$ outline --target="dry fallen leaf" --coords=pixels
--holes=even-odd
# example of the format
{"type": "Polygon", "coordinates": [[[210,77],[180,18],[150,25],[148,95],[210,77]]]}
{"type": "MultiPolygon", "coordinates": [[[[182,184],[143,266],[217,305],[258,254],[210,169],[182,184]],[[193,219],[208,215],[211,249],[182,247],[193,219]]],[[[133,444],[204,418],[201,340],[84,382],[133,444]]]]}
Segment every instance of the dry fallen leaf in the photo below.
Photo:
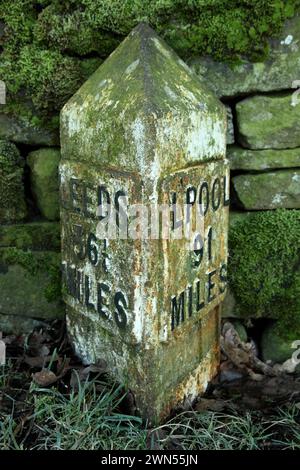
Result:
{"type": "Polygon", "coordinates": [[[195,409],[197,411],[201,411],[199,412],[206,411],[212,411],[219,412],[223,411],[226,407],[226,402],[223,400],[213,399],[209,399],[201,398],[199,402],[196,404],[195,409]]]}
{"type": "Polygon", "coordinates": [[[33,381],[40,386],[45,387],[46,387],[56,382],[59,378],[51,371],[47,369],[42,369],[41,371],[36,373],[32,374],[33,381]]]}
{"type": "Polygon", "coordinates": [[[253,380],[262,381],[263,375],[274,376],[278,375],[278,371],[260,360],[257,356],[257,349],[252,341],[246,343],[241,340],[233,325],[229,322],[225,322],[223,326],[221,338],[220,340],[222,352],[237,368],[237,369],[247,373],[253,380]]]}

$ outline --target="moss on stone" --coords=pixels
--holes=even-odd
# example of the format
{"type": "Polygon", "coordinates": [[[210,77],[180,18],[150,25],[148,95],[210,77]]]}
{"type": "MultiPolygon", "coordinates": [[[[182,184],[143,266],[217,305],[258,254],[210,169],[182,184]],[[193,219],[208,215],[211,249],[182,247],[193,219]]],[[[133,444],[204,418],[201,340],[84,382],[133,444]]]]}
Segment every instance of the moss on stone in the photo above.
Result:
{"type": "Polygon", "coordinates": [[[239,205],[246,210],[267,210],[283,208],[288,209],[300,209],[300,170],[296,168],[294,169],[286,169],[274,171],[251,174],[246,173],[233,177],[233,186],[238,198],[239,205]]]}
{"type": "Polygon", "coordinates": [[[278,320],[277,325],[278,330],[283,337],[288,337],[296,331],[300,332],[300,222],[300,212],[295,210],[275,210],[277,211],[258,212],[232,226],[229,235],[229,280],[231,288],[239,305],[239,314],[245,318],[262,317],[270,317],[278,320]]]}
{"type": "MultiPolygon", "coordinates": [[[[220,60],[239,61],[244,54],[255,60],[265,57],[268,51],[267,38],[279,34],[285,19],[292,16],[300,4],[300,0],[252,0],[234,0],[229,4],[223,0],[196,1],[170,0],[155,0],[147,3],[142,0],[129,1],[117,0],[86,0],[63,2],[56,0],[43,1],[33,0],[3,0],[0,6],[0,20],[6,25],[1,41],[3,48],[1,56],[0,75],[5,80],[9,96],[15,99],[20,92],[31,100],[39,113],[56,113],[87,77],[78,57],[96,53],[101,58],[106,58],[137,23],[141,21],[149,22],[160,35],[180,54],[185,57],[197,54],[209,54],[220,60]]],[[[98,66],[95,61],[88,72],[94,71],[98,66]]]]}
{"type": "Polygon", "coordinates": [[[59,220],[59,204],[58,171],[58,166],[60,158],[60,153],[59,149],[53,148],[44,148],[28,153],[27,161],[31,171],[31,187],[38,207],[42,215],[49,220],[59,220]]]}
{"type": "Polygon", "coordinates": [[[28,44],[20,48],[16,56],[9,51],[5,50],[2,57],[1,75],[6,83],[8,92],[14,96],[25,87],[27,97],[32,99],[34,106],[41,111],[45,109],[49,112],[57,112],[74,92],[81,84],[83,80],[82,72],[79,59],[64,56],[58,51],[42,48],[33,44],[28,44]]]}
{"type": "Polygon", "coordinates": [[[238,133],[238,139],[242,146],[248,148],[257,150],[268,149],[292,149],[300,146],[300,106],[293,106],[293,93],[289,92],[279,94],[265,95],[258,95],[246,98],[239,102],[236,106],[238,133]]]}
{"type": "MultiPolygon", "coordinates": [[[[43,294],[47,302],[59,302],[61,299],[61,281],[60,258],[60,254],[52,251],[36,252],[29,250],[25,250],[14,247],[11,247],[0,250],[0,272],[5,272],[8,266],[19,266],[23,268],[29,277],[30,275],[38,289],[38,283],[35,282],[40,276],[44,279],[45,275],[48,282],[43,282],[43,294]]],[[[19,287],[22,291],[22,286],[19,287]]]]}
{"type": "Polygon", "coordinates": [[[23,178],[24,161],[15,145],[4,140],[0,140],[0,224],[19,221],[25,218],[27,212],[24,195],[23,178]]]}
{"type": "Polygon", "coordinates": [[[49,117],[49,121],[40,120],[39,116],[32,114],[29,110],[28,114],[22,114],[23,109],[19,111],[17,106],[16,106],[13,113],[6,113],[6,109],[3,109],[4,113],[0,114],[0,138],[17,143],[35,146],[58,145],[59,141],[58,122],[49,117]]]}
{"type": "Polygon", "coordinates": [[[60,224],[56,222],[35,222],[31,223],[10,225],[0,226],[0,247],[13,247],[21,249],[60,251],[60,224]]]}
{"type": "MultiPolygon", "coordinates": [[[[291,332],[288,338],[286,336],[282,336],[278,330],[276,323],[272,323],[266,327],[262,335],[261,343],[262,359],[265,361],[272,361],[272,363],[282,363],[292,358],[293,354],[296,352],[296,348],[292,346],[294,342],[299,340],[299,330],[297,331],[291,332]]],[[[298,365],[296,369],[296,373],[300,372],[300,365],[298,365]]]]}
{"type": "Polygon", "coordinates": [[[227,146],[227,157],[230,162],[230,166],[231,170],[239,170],[262,171],[271,169],[292,168],[300,167],[300,148],[286,149],[277,149],[255,150],[244,149],[244,148],[234,145],[227,146]]]}
{"type": "Polygon", "coordinates": [[[266,38],[279,32],[282,26],[284,19],[292,15],[299,4],[298,0],[289,1],[276,0],[272,3],[266,0],[240,1],[224,2],[224,0],[212,0],[208,1],[158,0],[147,2],[140,0],[123,2],[123,0],[82,0],[75,6],[71,3],[64,4],[53,1],[39,16],[35,29],[35,33],[39,39],[61,50],[70,50],[76,53],[83,54],[96,51],[104,56],[116,47],[116,36],[123,37],[140,21],[147,21],[169,42],[172,47],[182,54],[211,54],[218,58],[231,60],[243,54],[249,54],[255,59],[266,54],[268,49],[266,38]]]}
{"type": "Polygon", "coordinates": [[[98,69],[66,104],[61,113],[61,135],[62,158],[79,162],[88,161],[89,165],[81,168],[80,178],[85,178],[84,173],[92,162],[105,166],[114,167],[129,171],[139,171],[143,173],[148,167],[153,169],[153,175],[157,173],[158,166],[153,160],[153,154],[149,150],[155,141],[157,157],[161,174],[196,162],[223,158],[225,147],[225,108],[208,89],[205,85],[199,86],[199,82],[182,61],[156,34],[147,24],[143,23],[134,29],[116,50],[98,69]],[[201,121],[201,132],[205,132],[208,144],[206,148],[196,143],[195,134],[201,121]],[[168,139],[164,138],[164,128],[168,129],[168,139]]]}
{"type": "MultiPolygon", "coordinates": [[[[38,41],[41,43],[64,52],[69,52],[82,56],[93,52],[97,52],[104,58],[115,49],[121,40],[122,36],[113,36],[106,30],[95,27],[96,19],[96,15],[92,16],[90,8],[83,9],[82,4],[77,6],[60,4],[53,2],[40,13],[34,28],[34,34],[38,41]]],[[[109,10],[109,4],[104,2],[107,10],[109,10]]]]}
{"type": "Polygon", "coordinates": [[[50,302],[56,301],[62,297],[62,284],[60,264],[48,259],[48,268],[47,270],[49,278],[49,281],[44,290],[44,294],[47,301],[50,302]]]}
{"type": "Polygon", "coordinates": [[[4,314],[0,313],[0,331],[6,334],[19,335],[25,334],[29,334],[36,328],[40,328],[47,325],[43,322],[45,321],[25,317],[23,316],[4,314]]]}

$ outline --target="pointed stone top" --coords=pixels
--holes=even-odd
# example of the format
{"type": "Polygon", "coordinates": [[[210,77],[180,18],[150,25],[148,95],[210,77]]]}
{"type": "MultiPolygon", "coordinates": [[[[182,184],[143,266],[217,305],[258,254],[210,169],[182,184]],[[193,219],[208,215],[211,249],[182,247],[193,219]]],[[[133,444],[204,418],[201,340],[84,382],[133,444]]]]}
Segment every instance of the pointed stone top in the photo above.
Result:
{"type": "Polygon", "coordinates": [[[147,23],[140,23],[66,104],[61,113],[62,158],[90,161],[111,167],[121,167],[129,171],[149,174],[149,166],[155,155],[156,161],[156,172],[180,168],[190,163],[208,160],[224,158],[225,142],[225,113],[222,105],[217,99],[204,85],[200,84],[196,76],[176,54],[153,30],[147,23]]]}
{"type": "Polygon", "coordinates": [[[147,22],[144,22],[142,21],[132,30],[130,34],[133,34],[137,32],[142,35],[144,36],[149,35],[153,36],[158,37],[157,33],[155,32],[147,22]]]}

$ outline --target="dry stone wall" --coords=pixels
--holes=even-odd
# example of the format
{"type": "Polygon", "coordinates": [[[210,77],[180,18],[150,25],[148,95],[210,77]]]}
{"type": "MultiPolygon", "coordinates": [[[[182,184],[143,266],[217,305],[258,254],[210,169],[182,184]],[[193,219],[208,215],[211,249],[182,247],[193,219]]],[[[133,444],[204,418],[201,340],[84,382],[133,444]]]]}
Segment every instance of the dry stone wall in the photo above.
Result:
{"type": "Polygon", "coordinates": [[[205,81],[226,104],[228,120],[227,153],[231,170],[231,209],[230,252],[232,260],[229,275],[229,289],[223,310],[224,317],[238,318],[249,327],[252,335],[256,328],[264,360],[283,361],[291,357],[293,340],[300,339],[300,305],[297,299],[300,290],[299,279],[300,214],[300,169],[300,18],[297,14],[293,19],[287,22],[280,38],[270,42],[271,50],[268,61],[259,63],[247,62],[234,66],[216,62],[209,58],[191,59],[190,65],[201,81],[205,81]]]}
{"type": "MultiPolygon", "coordinates": [[[[229,278],[230,289],[224,307],[224,316],[237,318],[250,329],[258,328],[265,359],[279,359],[277,352],[280,348],[280,359],[290,356],[291,331],[299,340],[300,329],[297,325],[300,309],[296,299],[299,288],[299,236],[300,182],[300,54],[300,16],[296,16],[287,22],[280,38],[270,41],[270,54],[265,62],[244,62],[234,66],[205,57],[192,58],[188,63],[201,82],[205,82],[226,105],[228,118],[227,153],[231,168],[231,227],[230,246],[234,263],[234,271],[229,278]],[[266,267],[266,275],[278,279],[277,287],[268,287],[268,283],[255,276],[255,271],[262,271],[262,266],[266,267]],[[252,248],[247,233],[255,233],[257,258],[252,266],[246,255],[252,248]],[[280,259],[273,259],[266,239],[283,255],[280,259]],[[291,318],[287,318],[283,306],[279,314],[275,307],[282,302],[288,306],[291,318]],[[237,254],[241,243],[245,243],[245,257],[237,260],[237,254]],[[280,347],[271,348],[268,338],[277,336],[280,347]],[[278,323],[264,323],[264,318],[275,319],[278,323]],[[264,297],[257,306],[253,299],[264,297]],[[247,290],[249,285],[257,285],[253,291],[247,290]],[[249,266],[256,267],[249,273],[249,266]]],[[[0,112],[0,290],[0,331],[27,331],[45,320],[64,317],[64,308],[60,300],[60,254],[58,184],[57,168],[60,156],[58,133],[50,126],[25,121],[0,112]]]]}

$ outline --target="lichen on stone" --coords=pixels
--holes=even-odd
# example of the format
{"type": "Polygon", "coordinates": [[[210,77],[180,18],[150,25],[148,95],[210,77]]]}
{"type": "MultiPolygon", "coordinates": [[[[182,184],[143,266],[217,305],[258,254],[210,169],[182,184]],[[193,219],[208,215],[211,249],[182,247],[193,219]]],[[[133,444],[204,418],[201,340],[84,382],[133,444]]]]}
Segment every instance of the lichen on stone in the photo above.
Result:
{"type": "Polygon", "coordinates": [[[295,168],[266,172],[259,172],[251,174],[247,173],[238,175],[233,177],[233,185],[240,204],[247,210],[264,210],[284,208],[291,209],[300,209],[300,170],[295,168]]]}

